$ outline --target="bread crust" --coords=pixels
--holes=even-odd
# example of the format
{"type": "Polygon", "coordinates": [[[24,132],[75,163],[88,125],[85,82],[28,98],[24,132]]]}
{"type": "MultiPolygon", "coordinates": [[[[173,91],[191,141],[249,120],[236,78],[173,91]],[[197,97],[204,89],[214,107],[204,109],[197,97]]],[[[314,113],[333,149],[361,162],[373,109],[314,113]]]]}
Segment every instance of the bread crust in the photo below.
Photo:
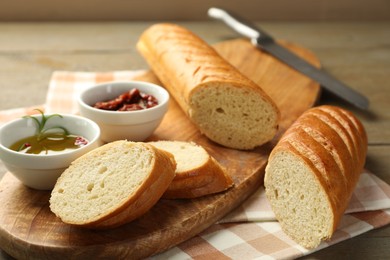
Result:
{"type": "MultiPolygon", "coordinates": [[[[66,223],[81,227],[95,229],[103,229],[114,228],[127,223],[139,217],[144,214],[153,206],[154,206],[161,197],[175,176],[176,163],[172,154],[158,149],[151,145],[144,143],[136,143],[128,142],[137,145],[143,146],[153,154],[153,158],[151,162],[153,166],[151,170],[133,194],[130,194],[124,203],[118,205],[110,211],[104,212],[100,215],[94,218],[80,222],[73,222],[65,221],[66,223]]],[[[107,150],[118,145],[126,144],[127,141],[117,141],[115,142],[106,144],[102,147],[96,148],[102,151],[107,150]]],[[[63,181],[64,176],[61,176],[56,183],[59,183],[63,181]]],[[[53,211],[57,216],[62,217],[59,212],[53,211]]],[[[75,163],[79,160],[85,160],[81,157],[74,162],[75,163]]],[[[57,192],[56,186],[52,192],[57,192]]]]}
{"type": "MultiPolygon", "coordinates": [[[[233,181],[230,176],[222,166],[202,147],[192,142],[174,141],[157,141],[149,143],[152,145],[156,145],[160,150],[165,148],[160,144],[168,143],[172,145],[180,146],[183,142],[202,150],[207,155],[207,159],[202,164],[187,170],[176,171],[176,175],[162,197],[166,199],[186,199],[195,198],[224,191],[228,189],[234,185],[233,181]]],[[[170,152],[168,148],[166,151],[170,152]]]]}
{"type": "Polygon", "coordinates": [[[210,157],[206,163],[199,167],[195,169],[189,171],[177,173],[176,176],[168,188],[164,193],[163,198],[169,199],[190,198],[195,198],[224,191],[228,189],[233,186],[233,182],[231,178],[221,166],[214,158],[210,157]]]}
{"type": "Polygon", "coordinates": [[[173,155],[165,151],[157,149],[151,145],[143,144],[155,153],[153,168],[148,177],[131,197],[121,207],[109,214],[103,219],[83,225],[84,227],[96,229],[103,229],[114,228],[130,222],[143,215],[155,205],[162,196],[173,179],[175,175],[176,162],[175,161],[173,155]]]}
{"type": "MultiPolygon", "coordinates": [[[[271,153],[269,159],[269,163],[266,168],[265,181],[266,192],[272,185],[272,174],[274,173],[269,170],[274,158],[278,153],[285,152],[292,154],[304,162],[308,167],[327,197],[332,214],[329,218],[331,219],[331,227],[326,235],[320,239],[329,239],[336,229],[348,205],[349,201],[358,181],[364,166],[367,152],[367,135],[363,126],[359,120],[349,111],[333,106],[324,105],[310,109],[297,119],[291,127],[287,130],[271,153]]],[[[311,248],[319,244],[313,240],[313,244],[304,244],[303,246],[311,248]]],[[[273,200],[271,194],[266,194],[272,206],[276,204],[273,200]]],[[[296,238],[300,235],[298,234],[290,234],[289,235],[297,240],[298,244],[303,242],[296,238]]],[[[275,216],[279,219],[286,216],[275,216]]],[[[286,224],[281,221],[282,228],[286,224]]],[[[277,212],[276,207],[273,211],[277,212]]],[[[285,231],[289,228],[284,227],[285,231]]]]}
{"type": "MultiPolygon", "coordinates": [[[[269,96],[256,84],[241,73],[234,67],[220,56],[214,49],[193,33],[177,25],[164,23],[153,25],[142,34],[137,44],[138,50],[144,57],[160,80],[190,119],[202,133],[215,142],[227,147],[239,149],[251,149],[271,140],[276,133],[280,117],[280,112],[269,96]],[[198,95],[203,89],[213,88],[222,93],[226,92],[226,88],[239,90],[266,106],[265,110],[270,114],[269,122],[262,124],[255,124],[256,120],[252,120],[250,126],[242,128],[262,128],[262,134],[257,133],[248,141],[237,140],[240,136],[226,126],[221,130],[219,126],[210,127],[208,120],[213,115],[204,115],[197,106],[198,95]],[[234,136],[229,139],[222,135],[223,131],[234,136]]],[[[239,122],[242,118],[230,118],[235,122],[239,122]]]]}

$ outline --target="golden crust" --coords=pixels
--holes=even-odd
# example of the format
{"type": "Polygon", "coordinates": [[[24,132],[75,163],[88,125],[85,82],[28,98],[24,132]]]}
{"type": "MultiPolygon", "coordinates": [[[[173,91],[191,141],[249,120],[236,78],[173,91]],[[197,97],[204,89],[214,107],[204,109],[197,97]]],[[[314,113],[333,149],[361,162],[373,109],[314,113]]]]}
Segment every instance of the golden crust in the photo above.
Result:
{"type": "Polygon", "coordinates": [[[195,198],[224,191],[233,186],[233,181],[230,176],[222,166],[200,145],[193,142],[179,141],[171,141],[162,140],[148,143],[162,150],[164,150],[173,154],[177,163],[176,175],[163,196],[166,199],[180,199],[195,198]],[[203,158],[190,166],[181,167],[181,165],[186,163],[186,159],[180,158],[176,158],[177,155],[179,157],[183,154],[190,154],[192,149],[195,154],[199,153],[199,157],[203,158]],[[183,149],[184,146],[189,150],[183,149]]]}
{"type": "MultiPolygon", "coordinates": [[[[196,35],[182,27],[172,24],[155,24],[146,30],[141,36],[137,44],[137,48],[151,67],[154,72],[190,119],[202,133],[215,142],[228,147],[238,149],[251,149],[272,139],[276,132],[280,118],[280,112],[269,96],[256,84],[241,73],[233,66],[225,60],[210,46],[196,35]],[[210,127],[208,116],[204,116],[204,112],[196,113],[200,111],[196,104],[199,100],[198,93],[207,88],[217,89],[222,86],[242,91],[253,97],[256,102],[265,106],[270,120],[261,124],[253,120],[249,121],[251,125],[240,129],[254,129],[263,128],[264,137],[259,133],[254,133],[253,138],[247,141],[237,140],[239,135],[225,126],[223,131],[218,131],[219,127],[210,127]],[[225,137],[226,132],[233,134],[234,138],[225,137]]],[[[237,121],[242,119],[241,112],[239,116],[231,116],[231,119],[237,121]]]]}
{"type": "MultiPolygon", "coordinates": [[[[271,162],[274,156],[280,152],[287,152],[293,154],[304,162],[308,166],[326,195],[333,213],[333,217],[332,229],[328,235],[329,238],[336,229],[342,216],[347,208],[349,201],[358,181],[364,166],[367,150],[367,136],[363,126],[357,118],[350,112],[335,106],[320,106],[308,110],[287,130],[271,153],[269,161],[271,162]]],[[[267,188],[268,175],[273,173],[267,172],[265,183],[267,188]]],[[[290,235],[294,237],[295,233],[290,235]]]]}
{"type": "MultiPolygon", "coordinates": [[[[73,164],[88,162],[89,159],[103,154],[111,149],[125,149],[129,146],[141,146],[151,152],[152,156],[151,164],[152,168],[145,176],[141,184],[135,189],[133,193],[128,195],[124,202],[120,202],[109,210],[102,211],[98,216],[88,219],[75,222],[71,220],[62,220],[66,223],[81,227],[96,229],[103,229],[114,228],[131,221],[141,216],[157,203],[175,176],[176,164],[172,154],[158,149],[146,143],[136,143],[124,141],[116,141],[105,145],[91,152],[85,156],[78,158],[73,164]]],[[[61,208],[58,204],[58,198],[52,203],[57,203],[55,213],[57,216],[61,217],[61,208]]],[[[58,180],[56,186],[67,180],[63,174],[58,180]]],[[[55,186],[52,192],[58,192],[55,186]]],[[[71,189],[71,184],[68,183],[69,189],[71,189]]],[[[77,178],[72,181],[79,181],[77,178]]],[[[125,187],[117,187],[122,189],[125,187]]]]}
{"type": "Polygon", "coordinates": [[[126,203],[116,210],[108,215],[103,219],[83,225],[86,227],[97,229],[101,229],[114,228],[130,222],[146,213],[149,209],[153,207],[162,196],[173,179],[175,175],[176,162],[174,160],[173,155],[165,151],[160,150],[148,144],[142,144],[149,147],[154,152],[155,156],[153,168],[148,177],[148,178],[129,199],[126,203]]]}
{"type": "Polygon", "coordinates": [[[163,196],[163,198],[171,199],[184,198],[194,198],[216,193],[226,190],[232,186],[233,186],[233,181],[223,168],[219,164],[214,158],[210,157],[209,156],[209,160],[204,164],[196,168],[189,171],[177,173],[174,179],[163,196]]]}

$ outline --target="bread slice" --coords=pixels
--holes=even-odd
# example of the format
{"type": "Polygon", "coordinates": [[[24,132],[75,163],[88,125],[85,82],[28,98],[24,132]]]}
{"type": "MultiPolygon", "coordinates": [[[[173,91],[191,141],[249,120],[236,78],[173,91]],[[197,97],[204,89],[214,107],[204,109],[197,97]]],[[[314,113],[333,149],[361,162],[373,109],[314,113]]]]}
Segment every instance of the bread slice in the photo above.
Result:
{"type": "Polygon", "coordinates": [[[91,228],[112,228],[129,222],[141,216],[153,206],[161,197],[175,176],[176,164],[172,155],[164,151],[159,150],[150,144],[124,141],[117,141],[100,147],[84,155],[73,162],[67,170],[61,175],[52,191],[50,201],[50,208],[63,222],[74,225],[91,228]]]}
{"type": "Polygon", "coordinates": [[[192,142],[176,141],[158,141],[149,143],[154,146],[173,154],[176,162],[177,162],[176,175],[172,182],[162,197],[172,199],[183,198],[194,198],[220,192],[226,190],[232,186],[233,182],[231,178],[222,166],[212,157],[208,153],[203,147],[192,142]]]}
{"type": "Polygon", "coordinates": [[[268,95],[257,84],[250,80],[224,59],[209,45],[190,31],[180,26],[173,24],[162,23],[153,25],[142,34],[137,44],[137,48],[149,64],[153,71],[190,119],[202,133],[215,142],[227,147],[247,150],[263,144],[271,140],[277,131],[280,115],[278,108],[268,95]]]}
{"type": "Polygon", "coordinates": [[[307,248],[316,248],[322,240],[329,239],[335,231],[346,208],[364,166],[367,150],[367,135],[361,123],[353,114],[343,109],[332,106],[320,106],[307,111],[288,129],[271,153],[266,169],[265,180],[266,195],[276,216],[284,232],[301,245],[307,248]]]}

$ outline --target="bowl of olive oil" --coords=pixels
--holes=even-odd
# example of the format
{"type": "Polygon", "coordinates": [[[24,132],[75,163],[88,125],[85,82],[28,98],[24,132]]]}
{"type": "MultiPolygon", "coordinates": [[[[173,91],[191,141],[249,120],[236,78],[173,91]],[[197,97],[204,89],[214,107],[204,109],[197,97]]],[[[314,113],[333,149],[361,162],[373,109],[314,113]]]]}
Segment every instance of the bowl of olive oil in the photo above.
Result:
{"type": "Polygon", "coordinates": [[[79,116],[67,114],[52,114],[46,115],[42,112],[36,115],[23,117],[9,122],[1,126],[0,131],[0,158],[8,170],[25,185],[31,188],[42,190],[51,190],[54,186],[57,179],[70,164],[73,161],[100,145],[100,127],[94,122],[86,118],[79,116]]]}

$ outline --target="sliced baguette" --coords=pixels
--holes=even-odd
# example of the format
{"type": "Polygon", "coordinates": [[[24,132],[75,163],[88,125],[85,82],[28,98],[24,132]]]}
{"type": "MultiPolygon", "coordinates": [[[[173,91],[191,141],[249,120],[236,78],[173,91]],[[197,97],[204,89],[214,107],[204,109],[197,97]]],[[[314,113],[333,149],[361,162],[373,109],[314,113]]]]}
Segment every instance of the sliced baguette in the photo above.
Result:
{"type": "Polygon", "coordinates": [[[277,131],[280,115],[276,105],[266,93],[256,84],[241,73],[223,58],[209,45],[190,31],[177,25],[164,23],[153,25],[142,34],[137,44],[138,49],[162,83],[168,90],[189,118],[205,136],[217,143],[227,147],[238,149],[250,149],[263,144],[271,140],[277,131]]]}
{"type": "Polygon", "coordinates": [[[156,141],[149,144],[151,144],[159,149],[164,150],[174,155],[175,160],[177,164],[176,175],[172,182],[164,194],[163,198],[171,199],[186,198],[194,198],[216,193],[226,190],[232,186],[233,182],[231,178],[221,165],[212,157],[208,153],[203,147],[192,142],[176,141],[156,141]]]}
{"type": "Polygon", "coordinates": [[[159,150],[150,144],[122,141],[117,141],[97,148],[74,161],[59,178],[51,194],[50,203],[50,208],[64,223],[90,228],[113,228],[129,222],[141,216],[153,206],[161,197],[175,176],[176,164],[172,155],[164,151],[159,150]]]}
{"type": "Polygon", "coordinates": [[[340,108],[332,106],[320,106],[307,111],[288,129],[271,153],[266,169],[264,185],[266,189],[266,195],[276,216],[284,232],[301,245],[307,248],[316,248],[322,240],[329,239],[335,231],[346,208],[364,166],[367,150],[367,135],[362,125],[352,113],[340,108]]]}

